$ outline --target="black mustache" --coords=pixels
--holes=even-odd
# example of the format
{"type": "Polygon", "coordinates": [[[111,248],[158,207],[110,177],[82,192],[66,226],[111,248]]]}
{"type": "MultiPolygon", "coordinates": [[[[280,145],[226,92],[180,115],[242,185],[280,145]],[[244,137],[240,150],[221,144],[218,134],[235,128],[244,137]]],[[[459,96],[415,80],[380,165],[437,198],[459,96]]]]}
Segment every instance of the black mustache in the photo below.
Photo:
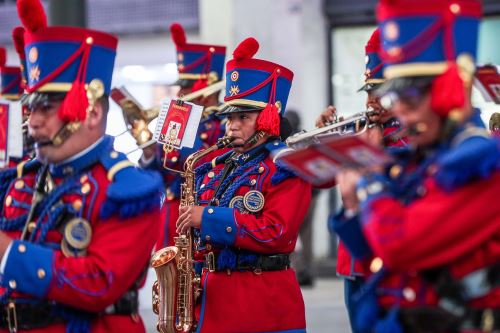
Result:
{"type": "Polygon", "coordinates": [[[34,147],[37,148],[45,147],[46,146],[53,145],[53,141],[51,140],[48,140],[39,142],[38,141],[34,143],[34,147]]]}

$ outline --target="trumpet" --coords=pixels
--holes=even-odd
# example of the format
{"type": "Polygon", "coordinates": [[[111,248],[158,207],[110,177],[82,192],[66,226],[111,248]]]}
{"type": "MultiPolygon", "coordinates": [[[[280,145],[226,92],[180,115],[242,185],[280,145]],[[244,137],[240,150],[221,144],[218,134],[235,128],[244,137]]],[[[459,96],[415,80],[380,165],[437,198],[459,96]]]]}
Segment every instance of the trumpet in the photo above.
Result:
{"type": "Polygon", "coordinates": [[[325,140],[336,136],[351,135],[358,135],[364,132],[373,125],[369,121],[370,116],[378,114],[378,112],[372,109],[371,109],[357,113],[344,119],[335,117],[334,122],[323,127],[314,129],[307,131],[304,130],[293,135],[286,139],[286,143],[290,148],[297,149],[304,148],[314,144],[320,143],[325,140]]]}

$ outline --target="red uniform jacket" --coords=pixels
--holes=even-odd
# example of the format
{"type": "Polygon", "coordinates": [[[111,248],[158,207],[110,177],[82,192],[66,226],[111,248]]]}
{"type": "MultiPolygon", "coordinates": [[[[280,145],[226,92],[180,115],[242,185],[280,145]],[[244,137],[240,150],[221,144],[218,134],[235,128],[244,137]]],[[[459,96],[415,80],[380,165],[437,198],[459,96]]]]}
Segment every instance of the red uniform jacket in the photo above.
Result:
{"type": "MultiPolygon", "coordinates": [[[[260,152],[257,157],[248,161],[244,160],[256,150],[236,158],[237,168],[232,172],[238,175],[230,182],[228,190],[218,193],[215,197],[220,201],[218,205],[205,208],[199,235],[201,242],[196,256],[200,259],[208,252],[220,253],[221,249],[227,253],[242,252],[255,255],[288,254],[294,250],[300,226],[307,212],[310,201],[311,190],[310,185],[277,166],[269,155],[271,151],[284,145],[277,141],[257,148],[260,152]],[[258,191],[263,196],[253,202],[256,206],[263,205],[257,212],[251,213],[245,208],[243,197],[250,191],[258,191]],[[231,201],[230,208],[225,204],[231,201]]],[[[202,280],[203,294],[201,302],[197,307],[198,319],[198,332],[209,333],[305,332],[305,309],[300,289],[292,268],[273,271],[254,272],[250,271],[222,271],[210,272],[205,268],[202,272],[202,280]]],[[[219,177],[224,167],[224,161],[231,158],[231,152],[221,155],[216,161],[216,165],[213,169],[210,162],[198,169],[204,174],[200,187],[201,191],[200,204],[207,205],[214,197],[214,191],[217,187],[219,177]]]]}
{"type": "MultiPolygon", "coordinates": [[[[129,290],[138,288],[143,271],[148,264],[152,248],[156,240],[156,230],[159,217],[160,196],[162,189],[160,176],[137,169],[128,162],[125,156],[112,149],[113,140],[109,137],[105,138],[82,156],[57,166],[50,166],[49,172],[56,186],[40,204],[33,220],[36,226],[29,240],[17,240],[13,242],[7,257],[2,282],[15,302],[51,302],[56,313],[61,313],[61,322],[28,332],[64,332],[68,325],[90,325],[90,332],[145,332],[140,316],[105,314],[105,310],[129,290]],[[87,221],[90,230],[76,226],[71,229],[69,219],[79,217],[87,221]],[[71,246],[72,242],[89,243],[80,250],[71,246]],[[75,318],[69,319],[63,313],[73,312],[75,318]]],[[[15,239],[19,238],[31,205],[37,173],[41,167],[37,161],[27,163],[22,169],[5,171],[15,176],[3,193],[2,230],[15,239]]],[[[1,177],[5,180],[8,175],[4,173],[1,177]]]]}
{"type": "MultiPolygon", "coordinates": [[[[469,135],[467,129],[457,136],[460,140],[450,147],[445,147],[432,154],[427,153],[425,159],[416,164],[404,163],[392,168],[391,179],[376,175],[360,183],[358,193],[363,193],[368,197],[363,203],[363,220],[360,228],[374,256],[367,274],[370,282],[372,273],[385,271],[373,290],[378,300],[378,304],[387,310],[405,308],[437,308],[444,296],[437,292],[433,281],[428,279],[428,271],[438,269],[449,273],[452,281],[460,281],[462,289],[457,296],[468,295],[465,301],[468,308],[500,308],[500,289],[495,287],[478,290],[480,285],[472,280],[472,276],[480,270],[487,269],[500,262],[500,209],[494,203],[500,195],[500,157],[499,142],[477,134],[481,130],[471,130],[469,135]]],[[[359,238],[356,243],[352,242],[353,233],[339,234],[351,249],[361,248],[359,238]]],[[[368,281],[365,290],[369,291],[371,287],[368,281]]]]}

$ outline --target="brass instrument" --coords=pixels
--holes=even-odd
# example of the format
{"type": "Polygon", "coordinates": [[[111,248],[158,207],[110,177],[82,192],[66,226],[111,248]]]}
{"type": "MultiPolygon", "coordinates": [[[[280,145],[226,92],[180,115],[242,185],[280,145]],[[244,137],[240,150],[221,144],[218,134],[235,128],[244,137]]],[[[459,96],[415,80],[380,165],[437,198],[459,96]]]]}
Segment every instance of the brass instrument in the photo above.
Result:
{"type": "MultiPolygon", "coordinates": [[[[148,127],[149,124],[158,117],[160,110],[160,106],[155,106],[148,109],[144,108],[128,91],[125,87],[113,88],[111,94],[111,98],[119,105],[122,110],[124,119],[128,130],[118,135],[119,136],[129,131],[136,141],[140,149],[142,149],[156,143],[151,132],[148,127]]],[[[223,80],[210,85],[204,88],[178,98],[183,101],[189,102],[201,96],[205,97],[225,88],[225,81],[223,80]]],[[[204,116],[208,113],[213,112],[219,108],[211,108],[213,109],[204,111],[204,116]]]]}
{"type": "Polygon", "coordinates": [[[112,99],[121,107],[127,128],[136,141],[139,146],[141,146],[151,141],[152,137],[152,133],[148,128],[149,123],[158,116],[160,109],[157,107],[146,109],[140,105],[140,103],[123,87],[119,88],[113,88],[111,94],[112,99]]]}
{"type": "Polygon", "coordinates": [[[371,126],[368,117],[376,113],[374,110],[366,110],[368,111],[361,112],[344,119],[339,119],[335,117],[333,123],[323,127],[314,129],[307,131],[301,131],[287,138],[286,143],[290,148],[298,149],[306,147],[313,144],[320,143],[324,140],[336,136],[360,134],[366,131],[371,126]]]}
{"type": "MultiPolygon", "coordinates": [[[[190,229],[186,233],[174,238],[175,246],[166,247],[154,253],[151,260],[151,266],[156,270],[157,280],[153,286],[153,298],[152,302],[153,310],[158,316],[157,330],[162,333],[186,333],[194,331],[196,324],[194,318],[194,306],[196,297],[199,292],[200,278],[194,273],[194,263],[193,252],[194,242],[190,229]]],[[[195,184],[196,175],[194,169],[195,165],[200,159],[214,151],[228,146],[234,139],[229,137],[225,137],[218,140],[216,144],[204,150],[200,150],[189,156],[184,164],[184,171],[181,175],[184,179],[181,188],[180,206],[183,207],[197,204],[195,184]]]]}

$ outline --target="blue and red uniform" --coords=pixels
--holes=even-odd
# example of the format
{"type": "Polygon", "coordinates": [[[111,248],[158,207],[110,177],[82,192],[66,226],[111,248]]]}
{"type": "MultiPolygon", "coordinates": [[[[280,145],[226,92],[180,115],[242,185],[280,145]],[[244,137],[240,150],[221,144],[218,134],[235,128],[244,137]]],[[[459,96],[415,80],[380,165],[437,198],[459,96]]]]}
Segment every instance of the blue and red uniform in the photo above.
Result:
{"type": "MultiPolygon", "coordinates": [[[[17,307],[19,331],[30,328],[30,332],[113,332],[144,332],[144,326],[137,312],[137,290],[142,284],[156,236],[151,230],[158,225],[160,198],[162,189],[160,176],[135,168],[124,155],[113,150],[113,141],[111,137],[103,137],[100,141],[82,155],[61,164],[49,166],[49,176],[53,182],[54,189],[45,195],[35,211],[35,218],[31,221],[26,221],[32,203],[35,184],[43,166],[35,160],[27,162],[16,169],[2,170],[2,222],[1,229],[14,239],[18,239],[25,224],[29,222],[30,238],[25,240],[14,240],[4,261],[5,266],[2,272],[3,304],[13,302],[17,307]],[[88,243],[84,248],[74,249],[69,244],[74,241],[73,236],[78,242],[88,243]],[[82,225],[71,223],[76,218],[85,220],[82,225]],[[119,306],[129,302],[127,308],[119,306]]],[[[6,329],[6,323],[2,322],[1,328],[6,329]]]]}
{"type": "Polygon", "coordinates": [[[242,42],[233,53],[234,58],[226,65],[226,104],[220,112],[228,115],[229,136],[232,132],[231,118],[233,113],[243,116],[245,112],[259,113],[255,121],[253,134],[268,138],[264,143],[258,139],[246,150],[219,151],[213,159],[202,164],[196,168],[196,191],[199,205],[204,206],[200,229],[195,229],[196,243],[195,257],[201,265],[202,294],[200,302],[196,305],[197,333],[228,333],[285,332],[304,333],[306,329],[304,302],[294,270],[290,268],[289,254],[294,250],[300,227],[307,213],[311,198],[311,186],[273,160],[285,146],[279,139],[280,118],[285,109],[293,75],[291,71],[283,66],[253,57],[259,47],[256,39],[250,38],[242,42]]]}
{"type": "Polygon", "coordinates": [[[276,140],[241,155],[230,152],[222,153],[214,159],[215,168],[210,161],[197,168],[199,204],[208,206],[203,214],[196,257],[201,260],[210,252],[215,253],[214,260],[215,271],[211,272],[208,266],[202,270],[202,282],[203,294],[201,302],[197,307],[199,332],[305,332],[305,309],[300,289],[293,269],[289,267],[288,255],[294,250],[300,226],[307,212],[310,200],[311,186],[275,164],[272,159],[271,152],[284,148],[284,144],[276,140]],[[252,191],[262,194],[261,209],[256,212],[248,211],[245,207],[243,198],[252,191]],[[283,260],[282,264],[271,270],[252,268],[260,260],[283,260]],[[231,160],[234,165],[234,169],[219,188],[222,172],[231,160]]]}
{"type": "MultiPolygon", "coordinates": [[[[17,2],[20,19],[27,31],[21,29],[26,57],[26,103],[42,123],[51,121],[61,125],[57,133],[44,143],[38,142],[40,159],[20,163],[17,167],[0,171],[0,229],[4,237],[3,244],[7,245],[5,234],[12,239],[1,258],[0,332],[55,332],[78,333],[101,332],[144,332],[145,328],[138,314],[138,290],[145,277],[145,273],[157,235],[153,230],[158,227],[159,213],[163,188],[160,175],[138,169],[123,154],[113,150],[113,138],[102,134],[105,123],[106,104],[103,100],[109,95],[117,44],[117,40],[114,36],[98,31],[69,27],[48,27],[42,4],[36,0],[21,0],[17,2]],[[68,140],[78,131],[88,130],[87,116],[92,110],[104,116],[96,123],[95,140],[89,140],[85,149],[77,150],[68,140]],[[71,156],[62,161],[43,155],[43,144],[58,153],[62,151],[71,156]],[[40,109],[51,109],[45,113],[40,109]]],[[[31,130],[35,130],[33,117],[30,121],[31,130]]]]}
{"type": "MultiPolygon", "coordinates": [[[[391,314],[400,318],[402,326],[411,325],[407,315],[413,308],[424,308],[435,315],[442,311],[440,304],[455,301],[457,290],[450,290],[451,295],[442,292],[445,282],[451,289],[455,283],[464,288],[457,291],[467,296],[450,309],[464,310],[480,315],[488,309],[498,309],[499,286],[491,280],[481,280],[481,274],[496,274],[500,257],[498,249],[498,229],[500,218],[496,207],[485,203],[494,201],[500,193],[500,141],[487,137],[485,129],[477,129],[471,136],[456,134],[462,140],[449,147],[442,147],[425,151],[426,158],[418,161],[409,154],[389,169],[387,176],[378,175],[375,181],[364,181],[361,185],[361,191],[368,195],[363,203],[363,223],[356,218],[336,220],[338,233],[353,253],[361,257],[371,256],[377,258],[365,260],[365,273],[369,276],[364,292],[358,295],[358,306],[370,308],[371,298],[377,295],[378,305],[371,308],[371,318],[381,317],[372,322],[361,314],[356,323],[366,329],[390,320],[391,314]],[[349,224],[357,231],[342,231],[349,224]],[[380,188],[371,194],[369,189],[380,188]],[[432,276],[432,270],[438,272],[432,276]],[[478,280],[473,280],[474,274],[478,280]]],[[[462,326],[444,327],[435,331],[463,330],[462,326]]]]}
{"type": "Polygon", "coordinates": [[[400,101],[407,107],[401,109],[425,118],[425,111],[439,116],[441,134],[431,143],[396,152],[396,163],[387,168],[386,172],[363,178],[358,185],[358,196],[362,203],[362,218],[343,216],[336,221],[335,228],[353,255],[365,259],[368,277],[364,286],[354,299],[359,309],[356,320],[356,329],[362,332],[482,332],[495,331],[500,328],[499,315],[500,311],[498,278],[500,257],[498,234],[500,220],[498,208],[490,204],[500,193],[500,147],[498,139],[491,138],[483,127],[478,125],[478,112],[473,112],[469,120],[463,110],[467,110],[465,76],[458,75],[458,68],[475,57],[481,5],[479,1],[422,1],[417,3],[405,0],[393,1],[381,1],[378,11],[384,38],[384,49],[381,53],[388,63],[384,75],[390,79],[385,91],[399,95],[400,101]],[[411,110],[410,96],[429,96],[424,104],[413,104],[420,109],[411,110]],[[423,76],[426,81],[428,90],[417,95],[423,76]],[[461,125],[452,117],[458,117],[465,123],[461,125]]]}

